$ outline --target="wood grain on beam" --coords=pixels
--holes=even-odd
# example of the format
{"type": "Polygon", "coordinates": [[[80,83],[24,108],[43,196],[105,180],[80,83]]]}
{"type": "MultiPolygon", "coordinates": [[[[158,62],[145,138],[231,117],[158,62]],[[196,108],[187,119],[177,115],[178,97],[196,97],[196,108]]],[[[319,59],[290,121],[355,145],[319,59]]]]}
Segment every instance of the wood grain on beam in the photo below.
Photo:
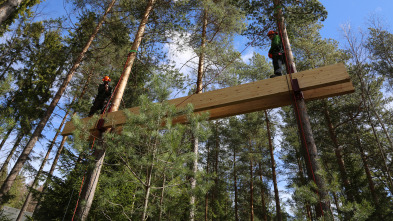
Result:
{"type": "MultiPolygon", "coordinates": [[[[262,80],[250,83],[188,96],[167,101],[169,103],[174,105],[179,108],[185,107],[188,103],[192,103],[194,107],[194,112],[199,113],[209,111],[210,115],[210,119],[214,119],[266,109],[289,105],[292,102],[290,85],[287,83],[288,75],[274,78],[262,80]]],[[[296,73],[291,76],[298,79],[299,85],[304,94],[306,100],[318,99],[353,92],[353,87],[348,74],[343,63],[333,65],[296,73]]],[[[123,111],[118,111],[106,114],[104,127],[110,127],[124,124],[127,119],[123,111]]],[[[69,135],[75,129],[73,123],[68,121],[63,130],[62,135],[69,135]]],[[[139,107],[134,107],[127,110],[137,115],[139,112],[139,107]]],[[[180,117],[174,122],[183,122],[185,117],[180,117]]],[[[82,122],[86,122],[91,118],[85,118],[82,122]]]]}

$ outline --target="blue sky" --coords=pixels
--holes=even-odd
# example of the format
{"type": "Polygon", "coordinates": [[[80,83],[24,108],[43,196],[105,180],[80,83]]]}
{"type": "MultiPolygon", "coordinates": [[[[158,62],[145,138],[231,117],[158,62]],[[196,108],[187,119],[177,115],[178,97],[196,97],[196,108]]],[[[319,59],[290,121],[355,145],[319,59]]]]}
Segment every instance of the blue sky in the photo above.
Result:
{"type": "Polygon", "coordinates": [[[393,6],[393,0],[319,0],[325,7],[328,12],[328,17],[323,23],[324,27],[321,31],[321,35],[326,38],[332,38],[340,41],[342,38],[340,32],[340,25],[347,23],[350,23],[353,28],[357,28],[360,27],[365,28],[367,25],[367,19],[374,14],[381,16],[385,20],[387,24],[393,24],[393,18],[392,14],[393,6]]]}

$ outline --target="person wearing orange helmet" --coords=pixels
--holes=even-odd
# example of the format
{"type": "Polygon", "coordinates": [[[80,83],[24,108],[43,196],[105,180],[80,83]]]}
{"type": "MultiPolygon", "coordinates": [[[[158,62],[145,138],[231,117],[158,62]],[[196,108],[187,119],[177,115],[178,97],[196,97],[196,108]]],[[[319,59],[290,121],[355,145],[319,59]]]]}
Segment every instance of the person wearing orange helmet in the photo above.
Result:
{"type": "Polygon", "coordinates": [[[110,76],[106,76],[102,79],[103,83],[99,85],[97,95],[95,99],[88,115],[89,117],[95,115],[99,110],[101,114],[104,112],[104,108],[109,100],[110,97],[112,93],[112,89],[109,83],[112,80],[108,77],[110,76]]]}
{"type": "Polygon", "coordinates": [[[273,60],[274,73],[275,74],[269,77],[271,78],[283,75],[282,74],[282,65],[284,64],[285,60],[285,56],[283,48],[281,39],[277,32],[270,30],[267,35],[271,41],[271,46],[268,53],[269,57],[273,60]]]}

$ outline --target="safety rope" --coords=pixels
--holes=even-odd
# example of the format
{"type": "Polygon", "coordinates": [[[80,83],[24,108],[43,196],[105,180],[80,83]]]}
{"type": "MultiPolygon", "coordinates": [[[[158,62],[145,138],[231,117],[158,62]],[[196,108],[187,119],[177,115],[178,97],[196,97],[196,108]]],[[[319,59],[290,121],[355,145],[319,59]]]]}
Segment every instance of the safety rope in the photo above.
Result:
{"type": "MultiPolygon", "coordinates": [[[[306,139],[302,120],[300,116],[300,110],[296,101],[301,100],[296,97],[294,90],[293,92],[293,89],[291,94],[288,81],[288,74],[289,76],[289,81],[291,85],[291,88],[293,88],[293,82],[292,73],[294,70],[293,66],[292,68],[292,63],[289,63],[287,54],[287,49],[285,46],[283,39],[283,27],[281,26],[281,22],[280,22],[277,17],[278,23],[279,32],[281,40],[281,41],[284,51],[284,55],[286,62],[286,66],[287,72],[286,79],[288,87],[288,92],[292,95],[293,99],[293,105],[295,109],[297,120],[298,118],[298,123],[301,135],[301,139],[303,140],[304,145],[307,152],[308,162],[311,172],[314,183],[316,183],[316,179],[315,176],[311,162],[311,159],[306,139]]],[[[324,216],[324,212],[323,210],[321,201],[319,201],[320,208],[322,213],[322,216],[324,216]]],[[[279,5],[274,9],[278,9],[281,8],[281,4],[279,1],[279,5]]],[[[318,190],[315,190],[319,198],[319,194],[320,195],[318,190]]]]}
{"type": "MultiPolygon", "coordinates": [[[[122,73],[114,90],[111,95],[111,96],[107,102],[105,107],[103,111],[100,116],[100,120],[103,119],[105,113],[113,97],[113,96],[117,90],[120,83],[122,79],[125,72],[126,67],[129,62],[130,58],[132,52],[136,53],[138,51],[134,50],[130,50],[128,54],[126,62],[123,69],[122,73]]],[[[72,221],[74,220],[74,217],[76,213],[77,208],[78,208],[81,192],[83,188],[84,182],[86,175],[87,169],[87,165],[82,179],[82,180],[79,192],[78,197],[75,208],[73,214],[72,221]]],[[[93,150],[96,138],[95,136],[90,150],[92,151],[93,150]]],[[[96,127],[97,127],[99,122],[98,120],[95,126],[96,127]]],[[[90,195],[91,191],[91,189],[89,190],[88,196],[90,195]]],[[[111,112],[111,107],[108,111],[108,113],[111,112]]],[[[94,180],[94,182],[96,178],[98,174],[96,174],[94,180]]]]}

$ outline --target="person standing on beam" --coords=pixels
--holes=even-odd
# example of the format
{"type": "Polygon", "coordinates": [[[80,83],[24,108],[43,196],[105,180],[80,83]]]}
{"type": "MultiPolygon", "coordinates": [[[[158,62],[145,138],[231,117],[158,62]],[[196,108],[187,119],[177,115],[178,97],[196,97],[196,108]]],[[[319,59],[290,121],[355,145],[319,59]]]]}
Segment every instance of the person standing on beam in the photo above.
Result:
{"type": "Polygon", "coordinates": [[[99,110],[101,115],[104,111],[104,108],[108,101],[112,93],[112,89],[109,83],[112,80],[108,77],[110,76],[106,76],[102,79],[103,83],[99,85],[98,92],[98,93],[95,99],[88,115],[90,117],[97,113],[99,110]]]}
{"type": "Polygon", "coordinates": [[[269,77],[272,78],[283,75],[282,74],[282,67],[285,62],[285,54],[283,48],[281,39],[277,32],[270,30],[267,35],[271,41],[271,46],[268,53],[269,57],[273,60],[274,73],[275,74],[269,77]]]}

